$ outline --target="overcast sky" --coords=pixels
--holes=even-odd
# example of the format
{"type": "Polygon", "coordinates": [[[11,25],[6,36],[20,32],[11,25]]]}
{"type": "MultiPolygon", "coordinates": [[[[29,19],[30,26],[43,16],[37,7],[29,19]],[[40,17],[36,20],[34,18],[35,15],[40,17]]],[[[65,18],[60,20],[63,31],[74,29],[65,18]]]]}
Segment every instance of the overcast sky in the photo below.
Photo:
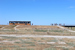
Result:
{"type": "Polygon", "coordinates": [[[8,21],[30,21],[35,25],[50,25],[52,23],[56,23],[60,24],[58,23],[64,24],[65,23],[67,25],[75,25],[75,0],[0,0],[0,24],[6,24],[10,22],[8,21]]]}

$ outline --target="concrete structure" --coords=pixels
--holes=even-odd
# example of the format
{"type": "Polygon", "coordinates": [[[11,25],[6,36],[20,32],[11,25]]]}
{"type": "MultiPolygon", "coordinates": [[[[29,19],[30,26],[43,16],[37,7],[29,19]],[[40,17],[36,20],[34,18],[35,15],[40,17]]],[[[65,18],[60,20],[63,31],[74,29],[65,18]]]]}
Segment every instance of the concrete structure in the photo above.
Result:
{"type": "Polygon", "coordinates": [[[60,26],[67,27],[75,27],[75,25],[62,25],[60,26]]]}
{"type": "Polygon", "coordinates": [[[68,27],[69,28],[70,26],[72,30],[72,27],[75,27],[75,25],[61,25],[64,27],[68,27]]]}
{"type": "Polygon", "coordinates": [[[31,21],[9,21],[9,25],[31,25],[31,21]]]}

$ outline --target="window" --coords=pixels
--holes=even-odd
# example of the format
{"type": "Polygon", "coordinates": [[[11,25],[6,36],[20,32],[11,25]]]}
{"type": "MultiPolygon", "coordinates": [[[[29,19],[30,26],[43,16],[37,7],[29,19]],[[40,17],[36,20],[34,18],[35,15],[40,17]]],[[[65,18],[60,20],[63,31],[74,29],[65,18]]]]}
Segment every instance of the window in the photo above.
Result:
{"type": "Polygon", "coordinates": [[[28,22],[23,22],[26,23],[28,22]]]}
{"type": "Polygon", "coordinates": [[[19,22],[14,22],[17,23],[19,22]]]}
{"type": "Polygon", "coordinates": [[[25,21],[24,23],[26,23],[25,21]]]}
{"type": "Polygon", "coordinates": [[[18,23],[22,23],[24,22],[20,22],[18,23]]]}
{"type": "Polygon", "coordinates": [[[8,22],[11,23],[15,23],[13,22],[8,22]]]}
{"type": "Polygon", "coordinates": [[[30,23],[29,21],[28,23],[30,23]]]}

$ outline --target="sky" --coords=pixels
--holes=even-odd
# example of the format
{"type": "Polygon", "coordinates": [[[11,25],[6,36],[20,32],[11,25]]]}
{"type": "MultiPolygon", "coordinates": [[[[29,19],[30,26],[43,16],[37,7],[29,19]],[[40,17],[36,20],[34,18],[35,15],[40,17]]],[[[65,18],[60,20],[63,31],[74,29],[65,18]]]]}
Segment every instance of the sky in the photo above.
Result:
{"type": "Polygon", "coordinates": [[[71,25],[75,25],[75,0],[0,0],[0,24],[6,25],[9,24],[9,21],[32,21],[30,22],[34,24],[32,25],[51,25],[53,23],[54,24],[55,23],[59,24],[62,23],[60,24],[71,25]]]}

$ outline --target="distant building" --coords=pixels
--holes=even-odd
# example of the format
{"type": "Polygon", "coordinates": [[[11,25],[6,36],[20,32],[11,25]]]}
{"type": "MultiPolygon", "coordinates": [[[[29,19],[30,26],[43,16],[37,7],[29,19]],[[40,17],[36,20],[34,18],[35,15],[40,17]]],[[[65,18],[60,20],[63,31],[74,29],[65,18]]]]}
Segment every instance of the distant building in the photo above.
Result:
{"type": "Polygon", "coordinates": [[[31,25],[31,21],[9,21],[9,25],[31,25]]]}

